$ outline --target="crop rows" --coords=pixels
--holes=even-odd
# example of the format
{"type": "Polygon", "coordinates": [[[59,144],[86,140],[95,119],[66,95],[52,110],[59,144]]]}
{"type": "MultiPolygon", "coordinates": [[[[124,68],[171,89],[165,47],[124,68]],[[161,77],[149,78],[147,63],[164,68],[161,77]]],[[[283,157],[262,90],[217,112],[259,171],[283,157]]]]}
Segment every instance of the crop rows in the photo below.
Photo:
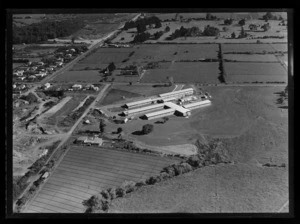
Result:
{"type": "Polygon", "coordinates": [[[97,193],[103,189],[114,186],[116,187],[121,185],[123,181],[128,180],[136,181],[150,176],[154,174],[158,174],[162,168],[178,161],[167,158],[152,156],[117,150],[94,147],[79,147],[73,146],[45,184],[39,193],[27,208],[27,212],[63,212],[67,213],[74,212],[83,212],[84,208],[82,201],[97,193]]]}

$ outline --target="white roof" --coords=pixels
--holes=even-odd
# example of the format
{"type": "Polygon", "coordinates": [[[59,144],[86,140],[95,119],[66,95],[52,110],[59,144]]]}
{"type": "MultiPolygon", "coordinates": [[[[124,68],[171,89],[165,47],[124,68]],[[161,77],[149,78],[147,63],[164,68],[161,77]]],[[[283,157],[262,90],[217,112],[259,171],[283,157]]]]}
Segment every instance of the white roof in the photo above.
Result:
{"type": "Polygon", "coordinates": [[[124,113],[129,114],[137,113],[140,112],[153,109],[157,108],[161,108],[164,107],[164,104],[153,104],[155,105],[151,105],[139,108],[129,110],[125,111],[124,112],[124,113]]]}
{"type": "Polygon", "coordinates": [[[209,100],[205,100],[203,101],[199,101],[184,105],[182,106],[185,108],[191,108],[191,107],[203,105],[209,104],[212,102],[209,100]]]}
{"type": "Polygon", "coordinates": [[[171,96],[184,93],[194,91],[193,88],[187,88],[189,89],[185,89],[171,92],[160,94],[158,95],[161,97],[171,97],[171,96]]]}
{"type": "Polygon", "coordinates": [[[128,103],[125,104],[128,106],[128,107],[137,105],[147,103],[149,102],[150,103],[153,101],[155,101],[159,99],[160,98],[151,98],[153,99],[148,99],[137,101],[132,102],[128,103]]]}
{"type": "Polygon", "coordinates": [[[161,99],[165,102],[168,101],[177,100],[179,98],[175,97],[167,97],[169,98],[165,98],[161,99]]]}
{"type": "Polygon", "coordinates": [[[173,112],[174,114],[175,110],[176,109],[170,108],[168,109],[166,109],[162,110],[149,113],[145,114],[145,116],[150,117],[156,116],[164,114],[171,113],[173,112]]]}
{"type": "Polygon", "coordinates": [[[180,106],[171,102],[166,102],[165,105],[169,107],[174,109],[175,110],[180,112],[183,113],[189,112],[191,110],[181,107],[183,106],[180,106]]]}

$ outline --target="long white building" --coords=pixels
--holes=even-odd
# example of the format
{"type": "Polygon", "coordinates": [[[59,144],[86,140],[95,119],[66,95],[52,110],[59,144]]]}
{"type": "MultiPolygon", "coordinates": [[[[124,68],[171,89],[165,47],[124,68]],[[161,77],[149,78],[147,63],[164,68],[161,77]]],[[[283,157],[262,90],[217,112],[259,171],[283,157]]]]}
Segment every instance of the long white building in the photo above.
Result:
{"type": "Polygon", "coordinates": [[[150,120],[163,117],[173,115],[175,111],[175,109],[171,108],[167,109],[165,109],[163,110],[157,111],[150,113],[145,114],[146,119],[150,120]]]}
{"type": "Polygon", "coordinates": [[[154,110],[158,110],[164,108],[164,104],[152,104],[154,105],[149,105],[144,107],[132,109],[131,110],[127,110],[123,111],[123,114],[127,116],[132,116],[137,114],[149,112],[154,110]]]}
{"type": "Polygon", "coordinates": [[[158,95],[162,98],[178,97],[180,97],[188,95],[192,95],[194,93],[194,89],[192,88],[187,88],[189,89],[185,89],[171,92],[160,94],[158,95]]]}
{"type": "Polygon", "coordinates": [[[204,101],[199,101],[184,105],[182,106],[185,108],[191,110],[196,109],[201,107],[206,106],[211,104],[211,101],[209,100],[202,100],[204,101]]]}

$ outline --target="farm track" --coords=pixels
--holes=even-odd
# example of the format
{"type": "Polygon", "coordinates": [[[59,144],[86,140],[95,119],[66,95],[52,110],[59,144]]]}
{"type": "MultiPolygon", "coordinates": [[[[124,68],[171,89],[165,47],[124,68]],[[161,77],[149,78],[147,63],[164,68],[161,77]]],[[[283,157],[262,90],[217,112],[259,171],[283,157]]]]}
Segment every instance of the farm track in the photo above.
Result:
{"type": "Polygon", "coordinates": [[[138,154],[132,152],[94,147],[83,147],[73,146],[66,154],[58,166],[53,172],[36,197],[28,205],[25,212],[51,212],[56,211],[70,213],[70,212],[79,213],[84,212],[84,206],[80,203],[93,195],[98,193],[101,189],[114,186],[119,187],[123,181],[128,180],[138,181],[145,178],[159,173],[163,167],[179,161],[168,158],[138,154]]]}

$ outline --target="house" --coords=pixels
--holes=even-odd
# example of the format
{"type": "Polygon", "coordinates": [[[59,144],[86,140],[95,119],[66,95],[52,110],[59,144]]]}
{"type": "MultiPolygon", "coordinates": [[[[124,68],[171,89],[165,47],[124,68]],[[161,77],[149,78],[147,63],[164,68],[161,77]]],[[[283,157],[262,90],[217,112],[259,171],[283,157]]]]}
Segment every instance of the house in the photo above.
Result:
{"type": "Polygon", "coordinates": [[[52,71],[55,70],[51,67],[45,69],[48,71],[52,71]]]}
{"type": "Polygon", "coordinates": [[[43,180],[44,179],[48,178],[49,174],[49,172],[45,172],[42,176],[43,180]]]}
{"type": "Polygon", "coordinates": [[[18,77],[18,79],[23,81],[26,77],[24,76],[20,76],[22,77],[18,77]]]}
{"type": "Polygon", "coordinates": [[[37,67],[35,66],[30,69],[33,71],[37,70],[37,67]]]}
{"type": "Polygon", "coordinates": [[[65,56],[70,58],[71,56],[72,58],[72,54],[66,54],[65,56]]]}
{"type": "Polygon", "coordinates": [[[47,75],[45,72],[39,72],[41,73],[37,73],[36,76],[43,77],[47,75]]]}
{"type": "Polygon", "coordinates": [[[57,67],[58,66],[62,66],[63,64],[63,62],[56,62],[57,67]]]}
{"type": "Polygon", "coordinates": [[[51,84],[50,83],[46,83],[45,85],[44,83],[44,89],[47,89],[51,87],[51,84]]]}
{"type": "Polygon", "coordinates": [[[78,84],[74,84],[72,87],[72,89],[78,90],[82,89],[82,85],[78,84]]]}
{"type": "Polygon", "coordinates": [[[13,84],[13,89],[16,89],[17,85],[16,87],[16,84],[13,84]]]}
{"type": "Polygon", "coordinates": [[[73,48],[72,47],[69,51],[73,52],[77,51],[73,48]]]}
{"type": "Polygon", "coordinates": [[[86,120],[82,123],[87,124],[89,124],[92,123],[88,120],[86,120]]]}
{"type": "Polygon", "coordinates": [[[33,63],[30,61],[28,61],[27,65],[31,65],[33,63]]]}
{"type": "Polygon", "coordinates": [[[26,88],[26,86],[27,85],[23,84],[19,86],[19,89],[23,89],[22,90],[26,88]]]}
{"type": "Polygon", "coordinates": [[[101,146],[103,142],[102,140],[103,139],[96,136],[92,137],[86,137],[82,136],[78,138],[77,137],[76,143],[86,144],[87,145],[94,145],[101,146]]]}

